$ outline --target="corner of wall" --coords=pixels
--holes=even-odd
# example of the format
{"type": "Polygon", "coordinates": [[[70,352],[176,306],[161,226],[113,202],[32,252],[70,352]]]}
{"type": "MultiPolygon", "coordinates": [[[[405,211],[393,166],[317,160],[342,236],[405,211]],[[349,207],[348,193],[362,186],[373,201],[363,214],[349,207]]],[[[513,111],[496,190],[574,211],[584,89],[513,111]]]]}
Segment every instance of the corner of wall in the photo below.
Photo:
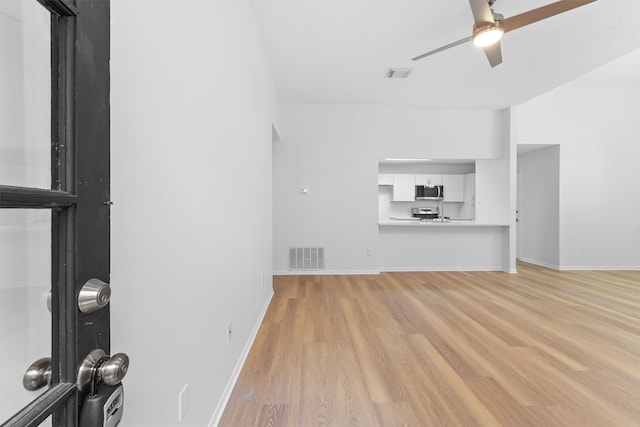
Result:
{"type": "Polygon", "coordinates": [[[261,325],[274,294],[272,290],[265,302],[251,333],[246,342],[242,352],[234,368],[208,424],[208,427],[217,427],[221,420],[225,409],[244,365],[246,361],[252,346],[256,338],[261,325]]]}

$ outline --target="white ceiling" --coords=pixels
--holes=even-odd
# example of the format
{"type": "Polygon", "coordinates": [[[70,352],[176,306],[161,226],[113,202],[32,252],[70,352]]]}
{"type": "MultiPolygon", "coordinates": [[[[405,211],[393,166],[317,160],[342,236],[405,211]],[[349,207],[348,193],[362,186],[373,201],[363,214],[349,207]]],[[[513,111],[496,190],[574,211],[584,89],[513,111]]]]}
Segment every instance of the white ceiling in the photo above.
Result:
{"type": "MultiPolygon", "coordinates": [[[[496,109],[516,105],[554,88],[617,58],[640,48],[640,0],[600,0],[506,34],[501,41],[503,63],[492,69],[481,51],[470,42],[415,62],[410,58],[471,35],[473,20],[468,0],[291,0],[251,0],[282,103],[376,104],[402,107],[496,109]],[[408,79],[385,79],[390,67],[410,67],[414,69],[408,79]]],[[[550,3],[554,0],[497,0],[493,9],[507,17],[550,3]]],[[[631,75],[639,74],[632,67],[631,75]]]]}

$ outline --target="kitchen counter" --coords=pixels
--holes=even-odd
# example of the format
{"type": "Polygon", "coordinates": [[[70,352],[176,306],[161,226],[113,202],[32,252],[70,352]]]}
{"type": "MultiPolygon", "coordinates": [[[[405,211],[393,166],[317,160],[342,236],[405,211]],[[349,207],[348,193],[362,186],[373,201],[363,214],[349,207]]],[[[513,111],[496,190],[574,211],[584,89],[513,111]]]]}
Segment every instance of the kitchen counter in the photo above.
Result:
{"type": "Polygon", "coordinates": [[[382,220],[378,222],[378,226],[385,227],[391,226],[396,227],[498,227],[507,226],[510,224],[498,223],[477,223],[476,221],[467,219],[451,219],[446,221],[424,220],[423,221],[410,218],[391,218],[388,220],[382,220]]]}

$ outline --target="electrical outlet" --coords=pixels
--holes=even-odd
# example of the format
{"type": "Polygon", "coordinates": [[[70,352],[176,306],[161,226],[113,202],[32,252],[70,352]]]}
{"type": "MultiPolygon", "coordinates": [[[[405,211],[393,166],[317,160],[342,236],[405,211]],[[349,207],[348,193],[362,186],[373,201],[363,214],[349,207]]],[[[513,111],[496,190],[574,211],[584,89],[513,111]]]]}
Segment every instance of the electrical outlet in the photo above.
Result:
{"type": "Polygon", "coordinates": [[[190,399],[189,385],[187,382],[184,386],[179,393],[178,398],[178,422],[182,422],[186,415],[189,409],[190,399]]]}
{"type": "Polygon", "coordinates": [[[265,280],[264,275],[261,275],[260,287],[263,288],[264,286],[264,284],[265,280]]]}
{"type": "Polygon", "coordinates": [[[229,343],[231,341],[232,337],[232,324],[230,321],[227,326],[227,343],[229,343]]]}
{"type": "Polygon", "coordinates": [[[367,248],[366,252],[367,256],[372,256],[373,254],[373,248],[367,248]]]}

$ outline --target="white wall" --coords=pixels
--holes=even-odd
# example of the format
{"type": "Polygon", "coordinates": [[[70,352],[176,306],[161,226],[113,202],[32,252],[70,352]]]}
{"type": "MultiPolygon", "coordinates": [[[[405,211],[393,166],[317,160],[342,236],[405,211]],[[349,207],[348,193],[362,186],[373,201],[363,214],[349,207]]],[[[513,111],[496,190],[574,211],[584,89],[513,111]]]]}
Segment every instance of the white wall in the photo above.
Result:
{"type": "Polygon", "coordinates": [[[508,159],[499,159],[497,160],[478,160],[476,163],[476,222],[482,224],[509,224],[509,205],[510,201],[509,197],[510,193],[509,180],[510,164],[508,159]]]}
{"type": "Polygon", "coordinates": [[[274,272],[285,273],[288,268],[287,252],[289,246],[324,246],[326,251],[326,269],[330,272],[377,272],[381,261],[376,255],[378,244],[378,195],[377,186],[378,160],[395,157],[457,159],[502,158],[504,147],[504,113],[491,111],[459,111],[421,110],[351,105],[287,105],[283,107],[284,128],[281,141],[276,146],[274,157],[274,272]],[[303,187],[310,188],[310,195],[302,196],[299,191],[303,187]],[[373,248],[373,256],[367,256],[367,248],[373,248]]]}
{"type": "Polygon", "coordinates": [[[298,246],[325,247],[326,270],[330,272],[377,272],[377,180],[378,166],[376,154],[377,140],[375,107],[323,105],[285,105],[282,115],[285,126],[281,140],[274,144],[274,272],[283,274],[288,268],[288,248],[298,246]],[[301,188],[309,188],[309,195],[301,195],[301,188]],[[373,255],[367,256],[367,248],[373,248],[373,255]]]}
{"type": "Polygon", "coordinates": [[[516,215],[517,173],[516,169],[517,161],[517,149],[515,123],[517,115],[513,108],[502,110],[503,122],[503,135],[504,139],[503,150],[503,159],[507,159],[508,163],[507,169],[508,183],[507,185],[508,199],[504,207],[507,221],[510,226],[503,229],[503,261],[504,271],[511,273],[517,273],[516,262],[517,249],[516,246],[516,215]]]}
{"type": "Polygon", "coordinates": [[[425,156],[436,159],[486,159],[503,158],[503,112],[488,110],[432,110],[389,108],[379,109],[378,125],[380,138],[380,159],[389,158],[420,158],[425,156]]]}
{"type": "Polygon", "coordinates": [[[558,269],[560,264],[559,260],[560,206],[560,149],[559,145],[555,145],[518,155],[518,166],[521,182],[521,205],[519,213],[519,222],[520,260],[558,269]]]}
{"type": "Polygon", "coordinates": [[[178,392],[189,383],[189,410],[180,426],[207,426],[271,292],[272,250],[271,186],[272,124],[277,118],[277,100],[271,74],[248,1],[170,0],[112,0],[112,119],[112,251],[112,352],[128,352],[132,362],[125,383],[126,400],[123,427],[167,426],[178,425],[178,392]],[[233,339],[226,344],[226,323],[233,322],[233,339]]]}
{"type": "Polygon", "coordinates": [[[640,264],[640,170],[637,163],[640,158],[640,82],[640,52],[636,51],[628,56],[605,66],[605,70],[597,70],[517,107],[518,113],[517,138],[519,143],[560,144],[560,267],[564,269],[615,269],[638,268],[640,264]],[[633,67],[637,71],[630,73],[616,73],[618,66],[633,67]],[[616,76],[631,76],[636,78],[620,77],[616,76]]]}

